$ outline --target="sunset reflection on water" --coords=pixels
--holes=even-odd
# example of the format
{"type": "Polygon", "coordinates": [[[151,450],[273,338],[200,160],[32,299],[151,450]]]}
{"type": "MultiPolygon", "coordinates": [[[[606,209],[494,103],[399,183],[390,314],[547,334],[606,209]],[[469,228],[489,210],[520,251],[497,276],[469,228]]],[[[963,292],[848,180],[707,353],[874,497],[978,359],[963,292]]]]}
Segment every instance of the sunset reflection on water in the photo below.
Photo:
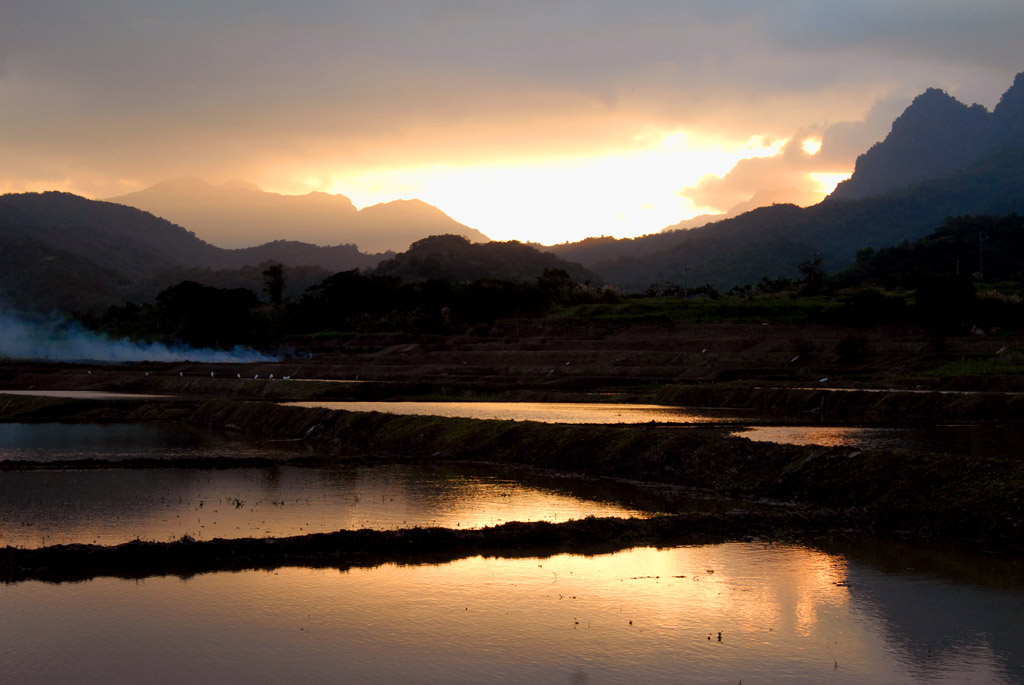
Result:
{"type": "Polygon", "coordinates": [[[165,469],[127,469],[10,471],[0,474],[0,546],[36,547],[72,543],[117,544],[134,540],[172,541],[187,535],[197,539],[285,536],[365,528],[387,530],[416,527],[478,528],[514,521],[563,521],[591,516],[646,517],[648,512],[588,496],[586,487],[577,487],[574,492],[526,485],[499,474],[399,465],[381,465],[373,467],[305,468],[285,466],[215,470],[165,469]]]}
{"type": "Polygon", "coordinates": [[[444,417],[584,424],[647,423],[651,422],[666,423],[699,424],[736,423],[750,416],[750,410],[685,408],[660,405],[629,404],[517,402],[427,402],[405,401],[388,402],[380,401],[311,401],[285,403],[289,406],[363,412],[377,412],[404,415],[424,415],[444,417]]]}
{"type": "MultiPolygon", "coordinates": [[[[640,548],[606,555],[511,559],[474,557],[438,565],[388,565],[339,571],[289,568],[266,572],[216,573],[187,579],[151,578],[139,583],[107,579],[68,585],[23,583],[0,589],[6,619],[0,629],[0,657],[24,683],[72,678],[88,681],[119,671],[138,680],[171,671],[181,679],[274,681],[345,680],[363,682],[449,681],[736,682],[954,682],[965,674],[979,682],[1012,682],[1005,665],[1013,655],[998,654],[986,635],[961,624],[957,643],[936,653],[928,664],[904,644],[937,621],[956,621],[956,616],[936,615],[901,624],[879,598],[888,585],[930,607],[933,593],[950,589],[850,565],[844,557],[797,545],[735,543],[666,549],[640,548]],[[51,644],[62,644],[63,659],[46,658],[51,644]],[[89,615],[89,630],[81,630],[84,615],[89,615]]],[[[1020,608],[1021,597],[983,595],[973,606],[1020,608]]],[[[992,628],[1007,626],[991,613],[992,628]]]]}

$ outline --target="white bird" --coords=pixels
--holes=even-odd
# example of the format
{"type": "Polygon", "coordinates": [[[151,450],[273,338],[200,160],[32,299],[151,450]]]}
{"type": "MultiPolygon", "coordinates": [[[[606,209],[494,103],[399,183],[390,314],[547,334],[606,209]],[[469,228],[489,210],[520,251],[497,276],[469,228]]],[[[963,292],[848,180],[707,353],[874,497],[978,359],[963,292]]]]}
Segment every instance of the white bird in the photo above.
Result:
{"type": "Polygon", "coordinates": [[[254,375],[254,380],[259,378],[259,374],[258,373],[254,375]]]}
{"type": "Polygon", "coordinates": [[[824,377],[820,379],[819,378],[819,383],[823,383],[828,381],[829,379],[828,377],[824,377]]]}
{"type": "Polygon", "coordinates": [[[182,377],[183,376],[183,372],[179,372],[179,377],[182,377]]]}
{"type": "Polygon", "coordinates": [[[213,378],[215,376],[214,371],[211,371],[210,373],[210,377],[213,378]]]}
{"type": "Polygon", "coordinates": [[[274,374],[272,372],[269,376],[269,379],[273,380],[272,379],[274,378],[274,374]]]}
{"type": "Polygon", "coordinates": [[[240,373],[236,373],[236,376],[239,380],[241,377],[240,373]]]}

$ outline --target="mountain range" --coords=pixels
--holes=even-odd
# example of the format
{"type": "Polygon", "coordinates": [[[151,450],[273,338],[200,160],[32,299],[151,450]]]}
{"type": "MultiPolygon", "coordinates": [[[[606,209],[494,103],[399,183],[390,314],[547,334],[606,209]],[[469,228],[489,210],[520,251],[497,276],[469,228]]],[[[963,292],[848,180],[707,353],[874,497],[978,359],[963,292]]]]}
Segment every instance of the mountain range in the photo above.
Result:
{"type": "MultiPolygon", "coordinates": [[[[134,197],[206,197],[202,202],[186,203],[248,226],[265,214],[263,227],[276,226],[275,240],[253,247],[229,249],[215,246],[180,225],[137,208],[55,192],[0,195],[0,301],[25,308],[86,310],[150,296],[185,277],[221,285],[259,288],[260,265],[273,260],[288,265],[296,289],[338,271],[375,268],[407,279],[446,276],[457,278],[533,278],[546,268],[559,268],[582,278],[613,284],[628,292],[645,290],[651,283],[711,284],[722,290],[766,277],[795,276],[802,262],[820,258],[827,272],[852,264],[859,249],[891,246],[928,235],[950,216],[1024,214],[1024,74],[1019,74],[991,113],[979,105],[966,106],[942,91],[929,88],[896,119],[888,136],[858,158],[853,176],[819,204],[804,208],[786,204],[768,206],[688,230],[672,230],[635,239],[596,238],[547,248],[555,257],[538,256],[537,248],[502,242],[495,250],[468,249],[471,240],[486,241],[486,237],[458,224],[436,209],[417,201],[399,201],[357,211],[347,198],[318,193],[289,198],[243,184],[213,186],[191,178],[157,186],[134,197]],[[326,224],[343,215],[372,233],[383,235],[398,223],[415,244],[406,254],[367,254],[349,243],[326,247],[281,237],[313,215],[326,224]],[[459,240],[423,241],[425,235],[461,233],[459,240]]],[[[331,240],[353,239],[339,230],[331,240]]]]}
{"type": "Polygon", "coordinates": [[[345,195],[314,192],[303,195],[283,195],[264,191],[254,184],[236,181],[214,186],[198,178],[186,177],[160,183],[140,191],[112,198],[107,201],[142,209],[189,229],[205,241],[225,248],[244,248],[282,239],[319,245],[355,244],[364,254],[406,250],[412,242],[430,235],[447,234],[461,235],[475,242],[487,242],[487,236],[452,219],[439,209],[419,200],[400,200],[375,205],[358,210],[345,195]]]}
{"type": "MultiPolygon", "coordinates": [[[[48,192],[0,195],[0,304],[43,313],[52,310],[87,312],[130,301],[148,301],[165,288],[186,279],[224,288],[245,287],[258,292],[262,285],[262,265],[275,261],[287,265],[288,294],[295,294],[337,272],[359,269],[369,271],[396,254],[390,252],[368,255],[351,245],[319,246],[301,242],[278,240],[245,249],[225,249],[209,244],[186,229],[150,213],[121,204],[92,200],[66,193],[48,192]]],[[[391,262],[386,274],[414,281],[437,276],[533,280],[547,268],[563,268],[583,280],[593,278],[590,273],[557,257],[519,243],[471,243],[463,236],[447,235],[442,239],[419,238],[404,258],[391,262]],[[470,249],[452,251],[452,244],[470,249]],[[430,270],[442,264],[441,274],[430,270]],[[461,256],[467,264],[457,264],[461,256]]],[[[384,220],[392,210],[381,210],[381,215],[370,212],[370,221],[384,220]]],[[[399,210],[410,204],[398,204],[399,210]]]]}
{"type": "Polygon", "coordinates": [[[951,216],[986,214],[998,215],[1024,211],[1024,73],[1018,75],[992,112],[977,104],[969,107],[943,92],[932,88],[916,98],[894,123],[887,137],[857,158],[854,174],[821,203],[803,209],[794,205],[773,205],[688,230],[676,230],[633,239],[594,238],[547,248],[567,260],[578,262],[627,291],[641,291],[653,283],[712,284],[721,289],[757,281],[762,277],[795,276],[801,262],[820,258],[827,271],[851,265],[859,249],[886,247],[925,236],[951,216]]]}
{"type": "Polygon", "coordinates": [[[59,192],[11,194],[0,196],[0,288],[0,303],[33,310],[61,309],[86,310],[135,299],[147,300],[186,272],[209,271],[211,280],[224,280],[224,274],[215,277],[214,271],[237,270],[272,260],[313,269],[321,278],[338,271],[356,268],[372,268],[391,253],[368,255],[360,252],[353,244],[324,247],[292,241],[277,241],[252,248],[229,250],[213,246],[182,227],[138,209],[59,192]]]}

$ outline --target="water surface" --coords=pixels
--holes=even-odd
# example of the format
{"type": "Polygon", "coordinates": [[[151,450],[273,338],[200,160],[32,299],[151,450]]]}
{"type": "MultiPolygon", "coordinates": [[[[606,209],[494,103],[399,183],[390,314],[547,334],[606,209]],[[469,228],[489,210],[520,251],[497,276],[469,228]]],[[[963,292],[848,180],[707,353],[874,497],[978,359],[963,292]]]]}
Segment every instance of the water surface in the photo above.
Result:
{"type": "Polygon", "coordinates": [[[996,450],[1011,454],[1024,454],[1024,427],[1017,425],[951,425],[920,427],[796,426],[763,426],[750,424],[763,418],[757,409],[671,407],[662,405],[504,402],[406,402],[338,401],[334,402],[295,402],[288,405],[350,411],[483,419],[491,419],[579,424],[635,424],[655,422],[682,429],[688,425],[726,425],[737,426],[732,435],[758,441],[800,445],[849,446],[864,449],[903,449],[956,454],[984,454],[996,450]]]}
{"type": "Polygon", "coordinates": [[[362,412],[378,412],[405,415],[428,415],[432,416],[581,424],[647,423],[651,422],[693,424],[739,423],[750,418],[752,410],[715,408],[685,408],[659,405],[525,402],[448,402],[320,401],[308,402],[290,402],[285,404],[293,406],[362,412]]]}
{"type": "Polygon", "coordinates": [[[591,516],[646,517],[647,512],[608,500],[589,498],[582,493],[532,485],[479,469],[475,473],[452,467],[385,465],[370,467],[313,468],[282,465],[264,468],[201,469],[73,469],[0,472],[0,546],[36,547],[73,543],[117,544],[137,539],[171,542],[185,535],[198,539],[286,536],[365,528],[382,530],[421,527],[477,528],[513,521],[563,521],[591,516]]]}
{"type": "Polygon", "coordinates": [[[802,445],[848,446],[866,449],[903,450],[910,449],[917,451],[968,456],[984,456],[995,454],[1024,456],[1024,425],[938,425],[925,427],[848,427],[826,426],[748,426],[730,434],[755,441],[802,445]]]}
{"type": "Polygon", "coordinates": [[[11,395],[34,396],[75,399],[112,400],[123,399],[169,399],[170,395],[132,393],[122,392],[87,390],[0,390],[0,395],[11,395]]]}
{"type": "Polygon", "coordinates": [[[559,555],[548,558],[499,559],[474,557],[441,565],[390,565],[344,572],[290,568],[269,572],[213,573],[186,579],[160,577],[137,581],[105,579],[62,585],[30,582],[1,586],[0,657],[6,678],[19,683],[80,682],[532,682],[609,683],[1012,683],[1024,680],[1024,597],[1019,588],[999,589],[968,583],[953,583],[920,571],[889,572],[846,556],[802,546],[734,543],[700,547],[644,548],[597,556],[559,555]]]}
{"type": "Polygon", "coordinates": [[[295,452],[287,454],[288,443],[258,442],[241,439],[238,435],[205,431],[182,425],[134,423],[0,423],[0,460],[49,462],[66,460],[99,459],[118,461],[129,459],[188,459],[210,457],[242,458],[295,456],[295,452]]]}

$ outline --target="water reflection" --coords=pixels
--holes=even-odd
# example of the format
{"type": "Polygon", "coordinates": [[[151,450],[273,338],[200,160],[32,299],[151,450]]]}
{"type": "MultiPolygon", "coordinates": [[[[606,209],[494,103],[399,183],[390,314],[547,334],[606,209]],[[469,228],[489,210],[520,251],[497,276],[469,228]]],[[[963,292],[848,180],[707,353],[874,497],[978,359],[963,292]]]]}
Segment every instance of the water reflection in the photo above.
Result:
{"type": "Polygon", "coordinates": [[[902,449],[957,454],[984,454],[996,451],[1024,456],[1024,429],[1017,425],[952,425],[920,427],[797,426],[762,426],[742,425],[759,419],[758,409],[686,408],[657,405],[504,402],[396,402],[338,401],[334,402],[304,402],[286,403],[293,406],[326,408],[337,410],[480,419],[491,419],[582,424],[646,423],[651,422],[680,425],[691,424],[734,424],[737,428],[730,434],[756,441],[799,445],[848,446],[864,449],[902,449]]]}
{"type": "Polygon", "coordinates": [[[761,426],[745,427],[730,434],[755,441],[802,445],[849,446],[865,449],[884,449],[889,450],[912,449],[916,451],[964,455],[985,455],[996,454],[1024,456],[1024,428],[1017,425],[937,425],[939,426],[890,428],[866,427],[809,426],[761,426]]]}
{"type": "Polygon", "coordinates": [[[210,457],[240,458],[245,457],[281,457],[289,445],[281,443],[268,444],[242,440],[236,437],[203,431],[179,425],[124,423],[90,424],[55,423],[0,423],[0,460],[49,462],[66,460],[99,459],[118,461],[129,459],[176,459],[210,457]]]}
{"type": "Polygon", "coordinates": [[[285,404],[293,406],[362,412],[378,412],[405,415],[425,415],[458,418],[534,421],[549,423],[589,423],[593,424],[646,423],[651,422],[700,424],[717,423],[737,423],[749,419],[752,410],[715,408],[711,409],[674,407],[659,405],[629,404],[549,403],[537,402],[425,402],[321,401],[315,402],[290,402],[285,404]]]}
{"type": "Polygon", "coordinates": [[[395,529],[419,526],[475,528],[513,521],[562,521],[589,516],[647,516],[645,511],[554,489],[527,485],[507,477],[424,466],[389,465],[360,468],[302,468],[283,465],[267,468],[237,468],[224,470],[154,469],[48,470],[0,472],[0,545],[35,547],[76,542],[114,544],[136,539],[166,541],[189,535],[196,539],[285,536],[346,529],[395,529]]]}
{"type": "Polygon", "coordinates": [[[71,399],[115,400],[120,399],[170,399],[171,395],[147,394],[107,391],[83,390],[0,390],[0,394],[36,396],[71,399]]]}
{"type": "Polygon", "coordinates": [[[1009,683],[1021,681],[1024,597],[1020,592],[960,587],[910,574],[893,574],[849,558],[805,547],[736,543],[660,550],[645,548],[592,557],[561,555],[543,559],[467,559],[438,566],[386,566],[343,572],[287,568],[276,572],[215,573],[190,579],[153,578],[138,582],[104,579],[78,584],[50,585],[34,582],[0,587],[5,619],[0,625],[0,655],[7,677],[17,682],[181,681],[518,682],[949,682],[1009,683]],[[936,630],[956,638],[935,639],[936,630]]]}

